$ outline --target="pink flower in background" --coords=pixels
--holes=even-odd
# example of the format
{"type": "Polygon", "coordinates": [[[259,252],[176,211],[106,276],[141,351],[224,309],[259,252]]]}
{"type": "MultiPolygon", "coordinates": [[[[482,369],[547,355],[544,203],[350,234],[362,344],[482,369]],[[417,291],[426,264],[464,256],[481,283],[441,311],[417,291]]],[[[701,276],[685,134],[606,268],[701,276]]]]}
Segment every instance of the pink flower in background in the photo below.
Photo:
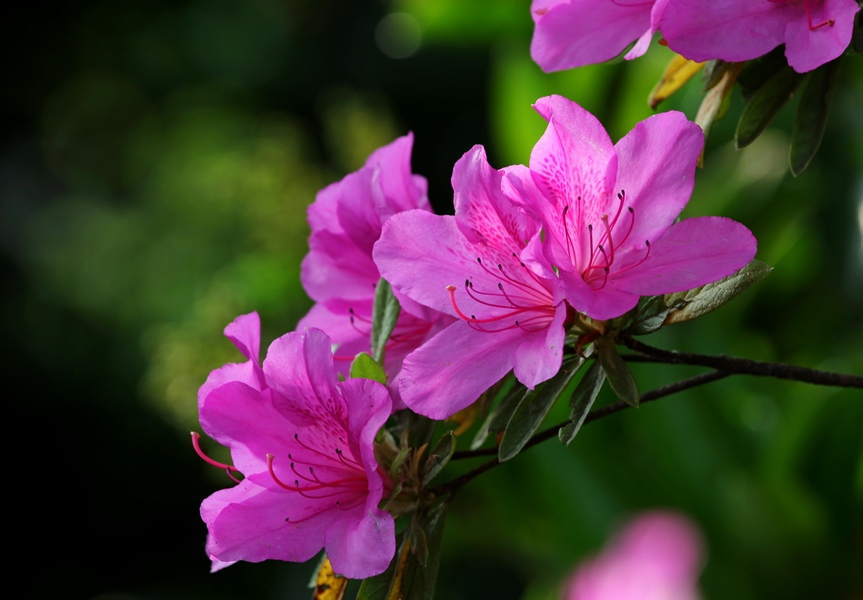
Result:
{"type": "Polygon", "coordinates": [[[391,399],[384,385],[364,379],[338,380],[330,348],[330,339],[319,329],[290,333],[272,342],[262,369],[258,365],[260,336],[259,317],[254,313],[238,317],[224,332],[249,360],[214,370],[199,392],[200,424],[209,435],[230,449],[234,466],[223,465],[205,457],[207,462],[245,476],[236,486],[216,492],[202,502],[201,515],[209,530],[206,549],[216,571],[239,560],[257,562],[269,559],[304,562],[325,548],[335,571],[351,578],[364,578],[383,572],[396,552],[393,516],[377,507],[393,485],[375,461],[373,442],[377,432],[391,414],[391,399]]]}
{"type": "Polygon", "coordinates": [[[452,180],[455,196],[455,216],[438,216],[416,210],[396,215],[385,224],[381,240],[375,245],[374,256],[383,276],[402,294],[419,303],[459,319],[405,358],[401,374],[400,389],[404,402],[414,411],[435,419],[445,418],[470,404],[511,369],[524,385],[531,387],[554,376],[561,365],[567,307],[552,271],[539,252],[539,223],[511,204],[501,191],[501,173],[488,165],[483,147],[477,145],[455,164],[452,180]]]}
{"type": "Polygon", "coordinates": [[[572,101],[557,95],[539,99],[534,107],[548,122],[548,128],[531,153],[530,168],[521,165],[505,169],[503,188],[512,201],[542,222],[544,235],[543,248],[547,261],[556,268],[567,300],[574,309],[594,319],[605,320],[621,316],[635,306],[640,296],[658,295],[691,289],[724,278],[746,265],[756,254],[756,240],[745,226],[724,217],[700,217],[674,222],[689,200],[693,187],[696,162],[703,144],[702,130],[676,111],[649,117],[614,145],[598,120],[572,101]]]}
{"type": "Polygon", "coordinates": [[[661,17],[660,28],[670,48],[684,56],[696,61],[715,59],[737,62],[755,58],[765,54],[782,43],[786,44],[785,52],[789,65],[798,72],[807,72],[838,57],[850,44],[855,15],[860,8],[856,0],[726,0],[719,2],[712,0],[671,0],[661,17]]]}
{"type": "Polygon", "coordinates": [[[627,524],[601,553],[580,565],[567,585],[563,600],[698,600],[700,596],[696,585],[701,568],[702,542],[698,530],[688,519],[674,513],[662,512],[649,512],[641,515],[627,524]]]}
{"type": "Polygon", "coordinates": [[[606,61],[615,58],[630,44],[637,39],[636,45],[624,56],[628,60],[641,56],[646,52],[667,0],[534,0],[531,6],[531,14],[535,23],[535,29],[531,44],[531,57],[547,73],[606,61]]]}
{"type": "MultiPolygon", "coordinates": [[[[340,371],[345,374],[351,361],[359,352],[369,352],[373,301],[380,274],[372,258],[373,245],[379,239],[383,225],[392,215],[411,209],[431,210],[427,197],[425,178],[411,173],[410,162],[413,137],[410,133],[377,150],[369,156],[364,167],[320,191],[315,202],[308,208],[308,218],[312,231],[309,241],[310,251],[302,263],[301,279],[304,289],[317,303],[297,325],[299,331],[315,326],[326,332],[337,346],[336,358],[341,364],[340,371]]],[[[396,393],[395,400],[399,409],[397,376],[403,357],[445,324],[440,322],[443,315],[400,297],[402,308],[396,327],[387,346],[384,367],[390,379],[390,390],[396,393]]]]}

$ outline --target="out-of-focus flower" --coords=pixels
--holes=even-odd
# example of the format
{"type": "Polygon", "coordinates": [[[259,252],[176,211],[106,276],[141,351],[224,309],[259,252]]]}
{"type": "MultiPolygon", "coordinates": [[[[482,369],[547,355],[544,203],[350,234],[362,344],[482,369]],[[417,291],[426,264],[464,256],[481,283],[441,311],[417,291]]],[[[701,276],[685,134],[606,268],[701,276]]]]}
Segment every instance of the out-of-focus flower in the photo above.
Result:
{"type": "Polygon", "coordinates": [[[549,265],[539,266],[540,224],[513,205],[501,192],[501,173],[488,165],[483,147],[477,145],[455,164],[452,180],[455,196],[455,216],[437,216],[418,210],[395,215],[385,226],[373,254],[383,276],[402,294],[437,311],[449,314],[459,319],[409,355],[402,366],[400,388],[403,399],[412,410],[435,419],[444,419],[475,401],[478,396],[512,369],[519,380],[529,388],[552,377],[561,366],[567,308],[561,291],[549,265]]]}
{"type": "Polygon", "coordinates": [[[667,0],[534,0],[531,6],[531,14],[535,23],[535,29],[531,45],[531,57],[547,73],[607,61],[618,55],[636,39],[636,44],[624,57],[629,60],[643,55],[647,49],[667,0]]]}
{"type": "Polygon", "coordinates": [[[798,72],[806,72],[838,57],[850,44],[854,22],[854,16],[860,9],[857,0],[722,0],[671,0],[661,16],[660,27],[669,47],[687,58],[697,61],[716,59],[738,62],[762,56],[784,42],[788,64],[798,72]]]}
{"type": "MultiPolygon", "coordinates": [[[[373,246],[380,236],[383,224],[395,214],[414,208],[430,212],[425,178],[412,174],[410,164],[413,136],[408,134],[377,150],[371,154],[362,168],[321,190],[307,212],[311,231],[309,242],[310,252],[302,262],[301,281],[306,291],[317,303],[298,325],[298,330],[316,327],[326,332],[336,346],[336,360],[342,365],[339,370],[345,374],[352,359],[360,352],[369,352],[373,301],[380,274],[372,258],[373,246]]],[[[398,321],[387,345],[384,366],[397,409],[404,406],[399,403],[397,378],[403,357],[449,321],[441,322],[443,315],[399,296],[402,309],[398,321]]]]}
{"type": "Polygon", "coordinates": [[[674,222],[689,200],[693,188],[696,163],[704,141],[701,129],[678,112],[669,112],[647,118],[615,145],[597,119],[577,104],[559,95],[539,99],[534,107],[548,122],[548,128],[531,153],[530,168],[521,165],[505,169],[503,188],[509,198],[542,223],[544,256],[556,271],[570,306],[594,319],[605,320],[621,316],[637,304],[639,297],[685,291],[720,279],[745,266],[756,254],[756,240],[747,228],[731,219],[720,217],[700,217],[674,222]]]}
{"type": "Polygon", "coordinates": [[[239,560],[257,562],[269,559],[305,562],[324,548],[336,572],[351,578],[364,578],[383,572],[395,553],[394,517],[377,507],[393,485],[376,461],[373,446],[376,434],[391,413],[391,399],[385,387],[375,381],[356,379],[339,382],[334,365],[330,339],[319,329],[290,333],[272,342],[262,368],[258,366],[260,327],[257,313],[240,316],[224,331],[249,361],[214,370],[199,392],[200,422],[206,433],[230,449],[234,466],[223,465],[204,456],[193,433],[196,450],[210,463],[245,476],[236,486],[214,493],[201,504],[201,515],[208,528],[207,550],[215,571],[239,560]]]}
{"type": "Polygon", "coordinates": [[[696,583],[701,569],[702,544],[701,537],[695,526],[683,516],[668,512],[649,512],[641,515],[628,523],[599,555],[587,560],[579,566],[566,586],[564,600],[697,600],[701,598],[696,583]]]}

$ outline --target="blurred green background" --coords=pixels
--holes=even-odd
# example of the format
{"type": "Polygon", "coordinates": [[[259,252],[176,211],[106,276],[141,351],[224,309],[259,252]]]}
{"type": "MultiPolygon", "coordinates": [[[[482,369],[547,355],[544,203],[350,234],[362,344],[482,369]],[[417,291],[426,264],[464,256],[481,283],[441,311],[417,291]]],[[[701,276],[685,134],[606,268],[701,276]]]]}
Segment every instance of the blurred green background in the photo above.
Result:
{"type": "MultiPolygon", "coordinates": [[[[431,200],[440,213],[453,210],[449,179],[453,163],[475,143],[486,145],[493,166],[525,163],[545,124],[529,107],[539,96],[560,92],[597,114],[615,140],[651,113],[645,99],[671,54],[656,44],[643,59],[545,76],[528,58],[531,25],[527,0],[317,0],[88,1],[20,4],[20,16],[6,20],[0,180],[3,365],[10,430],[7,457],[37,462],[11,517],[23,523],[23,537],[9,530],[19,598],[302,598],[314,565],[240,564],[210,576],[197,504],[228,481],[205,464],[192,452],[188,431],[196,428],[196,391],[210,370],[240,357],[220,332],[237,314],[257,309],[263,317],[265,343],[292,328],[310,305],[297,279],[308,233],[304,211],[319,189],[361,165],[369,151],[408,131],[415,132],[414,171],[429,178],[431,200]]],[[[438,598],[554,599],[566,574],[629,516],[646,508],[674,508],[689,514],[705,532],[709,553],[701,582],[705,598],[860,598],[863,591],[863,399],[860,393],[738,376],[590,424],[568,450],[550,441],[471,483],[452,504],[438,598]]],[[[735,94],[728,117],[714,126],[688,215],[722,214],[744,222],[760,240],[758,257],[776,268],[769,277],[715,314],[664,330],[644,341],[667,348],[778,361],[857,374],[863,373],[863,59],[848,56],[823,147],[806,173],[794,180],[786,168],[794,101],[760,139],[744,152],[733,149],[733,130],[743,102],[735,94]]],[[[635,366],[642,391],[699,372],[695,368],[635,366]]],[[[665,105],[694,116],[701,98],[697,80],[665,105]]],[[[556,423],[567,415],[563,405],[551,417],[556,423]]]]}

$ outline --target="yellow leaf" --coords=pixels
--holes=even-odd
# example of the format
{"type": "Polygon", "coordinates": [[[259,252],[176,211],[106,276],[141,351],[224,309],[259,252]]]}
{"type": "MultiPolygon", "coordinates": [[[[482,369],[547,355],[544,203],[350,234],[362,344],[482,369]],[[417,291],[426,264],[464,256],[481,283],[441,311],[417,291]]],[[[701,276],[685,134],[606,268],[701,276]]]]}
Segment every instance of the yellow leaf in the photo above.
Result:
{"type": "Polygon", "coordinates": [[[678,90],[696,74],[701,70],[705,63],[696,62],[685,58],[676,54],[667,67],[660,80],[651,92],[648,99],[649,104],[654,110],[664,100],[668,98],[678,90]]]}
{"type": "Polygon", "coordinates": [[[401,600],[403,596],[402,595],[401,588],[403,581],[404,573],[410,553],[410,541],[406,538],[403,545],[400,556],[399,556],[395,574],[389,596],[388,595],[388,600],[401,600]]]}
{"type": "Polygon", "coordinates": [[[325,558],[318,572],[315,582],[315,591],[312,600],[342,600],[349,580],[335,573],[329,559],[325,558]]]}

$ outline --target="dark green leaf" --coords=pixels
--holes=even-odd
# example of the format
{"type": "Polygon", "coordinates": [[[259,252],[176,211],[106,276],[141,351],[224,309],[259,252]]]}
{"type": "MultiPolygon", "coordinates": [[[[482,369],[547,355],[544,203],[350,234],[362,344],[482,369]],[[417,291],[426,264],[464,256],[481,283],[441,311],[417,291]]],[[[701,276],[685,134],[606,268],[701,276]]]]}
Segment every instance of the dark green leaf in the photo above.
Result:
{"type": "Polygon", "coordinates": [[[385,385],[387,378],[382,368],[372,357],[365,353],[360,353],[355,358],[351,366],[350,374],[351,378],[360,378],[373,380],[385,385]]]}
{"type": "Polygon", "coordinates": [[[409,524],[407,531],[411,551],[419,565],[424,568],[427,566],[428,556],[428,546],[427,537],[423,529],[416,518],[412,518],[409,524]]]}
{"type": "Polygon", "coordinates": [[[746,62],[737,79],[743,98],[747,101],[774,75],[781,69],[787,66],[787,62],[784,52],[784,47],[780,46],[762,57],[746,62]]]}
{"type": "Polygon", "coordinates": [[[608,337],[599,337],[595,343],[597,347],[599,360],[612,389],[621,400],[634,407],[638,406],[640,397],[634,377],[626,364],[617,351],[614,340],[608,337]]]}
{"type": "Polygon", "coordinates": [[[599,361],[594,361],[579,382],[570,400],[571,411],[569,423],[559,430],[559,440],[567,446],[573,441],[598,394],[606,378],[605,373],[599,361]]]}
{"type": "Polygon", "coordinates": [[[400,306],[388,282],[381,278],[376,288],[373,307],[372,336],[371,343],[372,355],[378,363],[383,363],[386,343],[395,327],[400,311],[400,306]]]}
{"type": "Polygon", "coordinates": [[[558,373],[551,379],[536,386],[535,390],[528,390],[524,395],[512,415],[505,430],[498,451],[498,457],[501,462],[507,461],[518,454],[541,424],[556,400],[560,397],[578,369],[585,362],[579,356],[564,362],[558,373]]]}
{"type": "Polygon", "coordinates": [[[626,332],[635,335],[643,335],[651,333],[661,328],[670,309],[664,300],[664,296],[651,296],[649,297],[642,297],[637,305],[630,325],[626,328],[626,332]]]}
{"type": "Polygon", "coordinates": [[[758,89],[753,94],[743,111],[737,126],[736,137],[736,144],[738,149],[745,147],[754,141],[763,131],[779,111],[791,98],[805,76],[796,72],[790,67],[784,66],[775,73],[758,89]]]}
{"type": "Polygon", "coordinates": [[[492,408],[484,421],[481,425],[473,439],[471,445],[471,449],[479,448],[483,444],[490,432],[500,433],[504,430],[513,412],[524,394],[524,388],[516,383],[513,377],[502,389],[499,394],[500,398],[497,404],[492,408]]]}
{"type": "Polygon", "coordinates": [[[438,442],[427,459],[424,468],[424,473],[422,482],[423,488],[445,467],[454,453],[456,446],[456,438],[451,430],[445,433],[438,442]]]}
{"type": "Polygon", "coordinates": [[[839,68],[839,60],[834,60],[822,66],[810,74],[808,82],[802,92],[792,133],[790,156],[790,167],[793,175],[799,175],[809,164],[819,147],[825,131],[832,101],[836,91],[839,68]]]}
{"type": "Polygon", "coordinates": [[[392,593],[394,597],[405,600],[434,600],[434,594],[440,563],[446,507],[446,502],[441,502],[429,510],[422,520],[422,529],[425,540],[425,566],[421,565],[417,556],[413,553],[406,564],[402,574],[400,590],[398,595],[392,593]]]}
{"type": "Polygon", "coordinates": [[[703,93],[708,91],[717,85],[732,65],[733,64],[719,60],[710,60],[705,65],[702,72],[702,78],[704,82],[703,93]]]}
{"type": "Polygon", "coordinates": [[[765,277],[773,268],[759,260],[755,259],[737,273],[718,281],[689,291],[670,294],[664,296],[665,304],[671,307],[665,320],[666,325],[690,320],[712,311],[724,304],[742,292],[755,282],[765,277]]]}
{"type": "Polygon", "coordinates": [[[397,570],[399,553],[397,553],[387,569],[381,574],[362,580],[361,584],[355,600],[387,600],[397,570]]]}

